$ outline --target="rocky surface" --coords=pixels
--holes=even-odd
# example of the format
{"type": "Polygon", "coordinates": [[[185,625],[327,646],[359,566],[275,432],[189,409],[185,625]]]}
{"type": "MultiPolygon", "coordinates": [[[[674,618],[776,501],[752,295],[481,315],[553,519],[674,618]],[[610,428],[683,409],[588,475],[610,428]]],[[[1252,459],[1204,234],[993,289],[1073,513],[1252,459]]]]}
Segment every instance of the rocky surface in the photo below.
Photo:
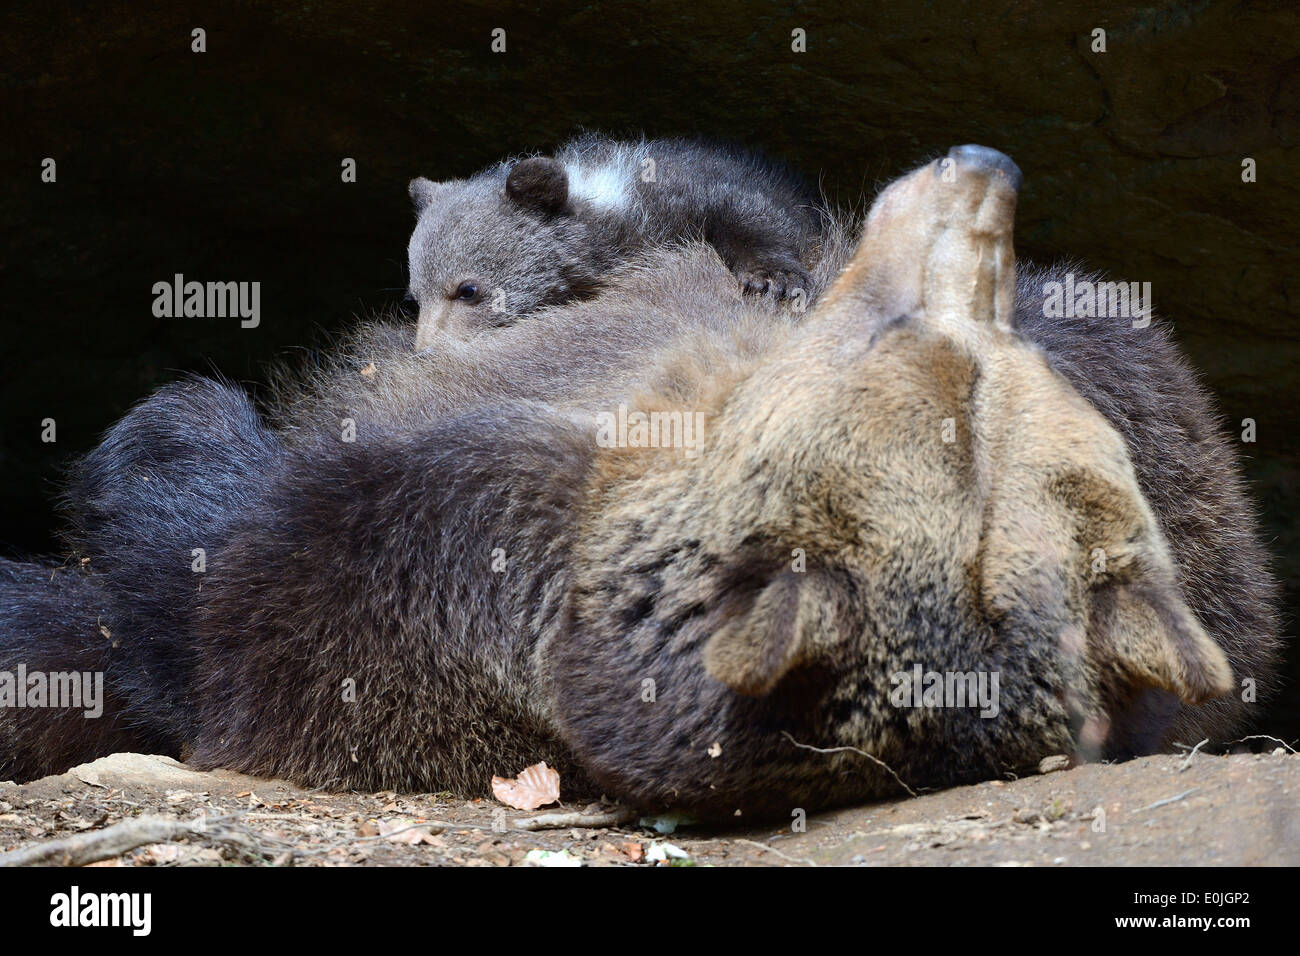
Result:
{"type": "Polygon", "coordinates": [[[146,817],[210,822],[209,834],[185,841],[147,844],[96,863],[105,866],[244,865],[342,866],[347,865],[678,865],[871,866],[904,865],[981,866],[1300,865],[1300,756],[1278,748],[1274,753],[1148,757],[1119,765],[1086,765],[1018,780],[992,782],[806,817],[796,812],[785,826],[682,827],[666,835],[634,822],[621,827],[520,832],[512,824],[540,813],[508,810],[490,800],[465,801],[446,794],[327,794],[223,771],[202,774],[165,757],[120,754],[21,786],[0,783],[0,853],[87,833],[146,817]]]}

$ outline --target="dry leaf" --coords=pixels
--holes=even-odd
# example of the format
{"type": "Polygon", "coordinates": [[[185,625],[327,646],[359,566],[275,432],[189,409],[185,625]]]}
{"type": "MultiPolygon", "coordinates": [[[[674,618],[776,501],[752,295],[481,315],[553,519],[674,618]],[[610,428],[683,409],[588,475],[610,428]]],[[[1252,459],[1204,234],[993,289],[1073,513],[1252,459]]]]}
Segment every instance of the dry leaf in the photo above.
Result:
{"type": "Polygon", "coordinates": [[[138,863],[146,865],[165,865],[174,864],[181,860],[185,850],[177,844],[153,844],[136,853],[135,858],[138,863]]]}
{"type": "Polygon", "coordinates": [[[492,791],[497,800],[513,808],[521,810],[532,810],[559,801],[559,773],[542,762],[524,769],[514,780],[496,776],[492,777],[492,791]]]}
{"type": "Polygon", "coordinates": [[[442,832],[442,827],[432,824],[426,826],[409,819],[398,819],[378,822],[379,833],[392,842],[414,845],[427,844],[438,845],[442,843],[434,839],[437,834],[442,832]]]}

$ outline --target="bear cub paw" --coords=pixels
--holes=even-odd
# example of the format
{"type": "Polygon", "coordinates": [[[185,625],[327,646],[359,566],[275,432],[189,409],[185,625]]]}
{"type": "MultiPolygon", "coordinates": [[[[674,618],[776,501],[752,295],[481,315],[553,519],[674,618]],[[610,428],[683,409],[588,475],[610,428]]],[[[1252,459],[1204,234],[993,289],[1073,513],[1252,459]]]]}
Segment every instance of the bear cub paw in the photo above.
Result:
{"type": "Polygon", "coordinates": [[[802,290],[803,295],[807,298],[810,282],[808,273],[797,263],[789,262],[779,263],[749,263],[736,269],[735,273],[744,293],[770,297],[779,301],[795,298],[798,291],[802,290]]]}

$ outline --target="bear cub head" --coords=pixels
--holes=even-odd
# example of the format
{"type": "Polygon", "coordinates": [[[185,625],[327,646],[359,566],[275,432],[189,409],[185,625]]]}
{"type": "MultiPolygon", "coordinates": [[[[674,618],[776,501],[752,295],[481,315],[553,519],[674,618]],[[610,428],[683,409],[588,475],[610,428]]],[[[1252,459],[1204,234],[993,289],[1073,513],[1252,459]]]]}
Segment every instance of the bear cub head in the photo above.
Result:
{"type": "Polygon", "coordinates": [[[568,176],[561,162],[549,157],[533,157],[510,165],[502,164],[466,180],[434,182],[422,177],[412,180],[409,187],[419,217],[408,246],[410,295],[418,302],[420,316],[417,349],[429,348],[444,333],[460,338],[488,329],[510,325],[531,311],[592,293],[606,265],[591,234],[592,228],[570,195],[568,176]]]}

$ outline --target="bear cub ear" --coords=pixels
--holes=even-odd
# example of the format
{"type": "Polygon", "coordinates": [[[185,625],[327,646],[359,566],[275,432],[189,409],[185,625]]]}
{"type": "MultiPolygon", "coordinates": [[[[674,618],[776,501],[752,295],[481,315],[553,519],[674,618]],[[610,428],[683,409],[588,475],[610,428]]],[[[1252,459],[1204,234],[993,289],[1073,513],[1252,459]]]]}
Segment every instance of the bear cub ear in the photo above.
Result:
{"type": "Polygon", "coordinates": [[[415,204],[417,215],[430,205],[444,184],[432,181],[424,177],[417,177],[409,181],[408,192],[415,204]]]}
{"type": "Polygon", "coordinates": [[[545,216],[555,215],[563,210],[568,200],[568,177],[562,165],[551,157],[533,157],[517,163],[511,170],[507,178],[505,192],[508,198],[522,207],[545,216]]]}

